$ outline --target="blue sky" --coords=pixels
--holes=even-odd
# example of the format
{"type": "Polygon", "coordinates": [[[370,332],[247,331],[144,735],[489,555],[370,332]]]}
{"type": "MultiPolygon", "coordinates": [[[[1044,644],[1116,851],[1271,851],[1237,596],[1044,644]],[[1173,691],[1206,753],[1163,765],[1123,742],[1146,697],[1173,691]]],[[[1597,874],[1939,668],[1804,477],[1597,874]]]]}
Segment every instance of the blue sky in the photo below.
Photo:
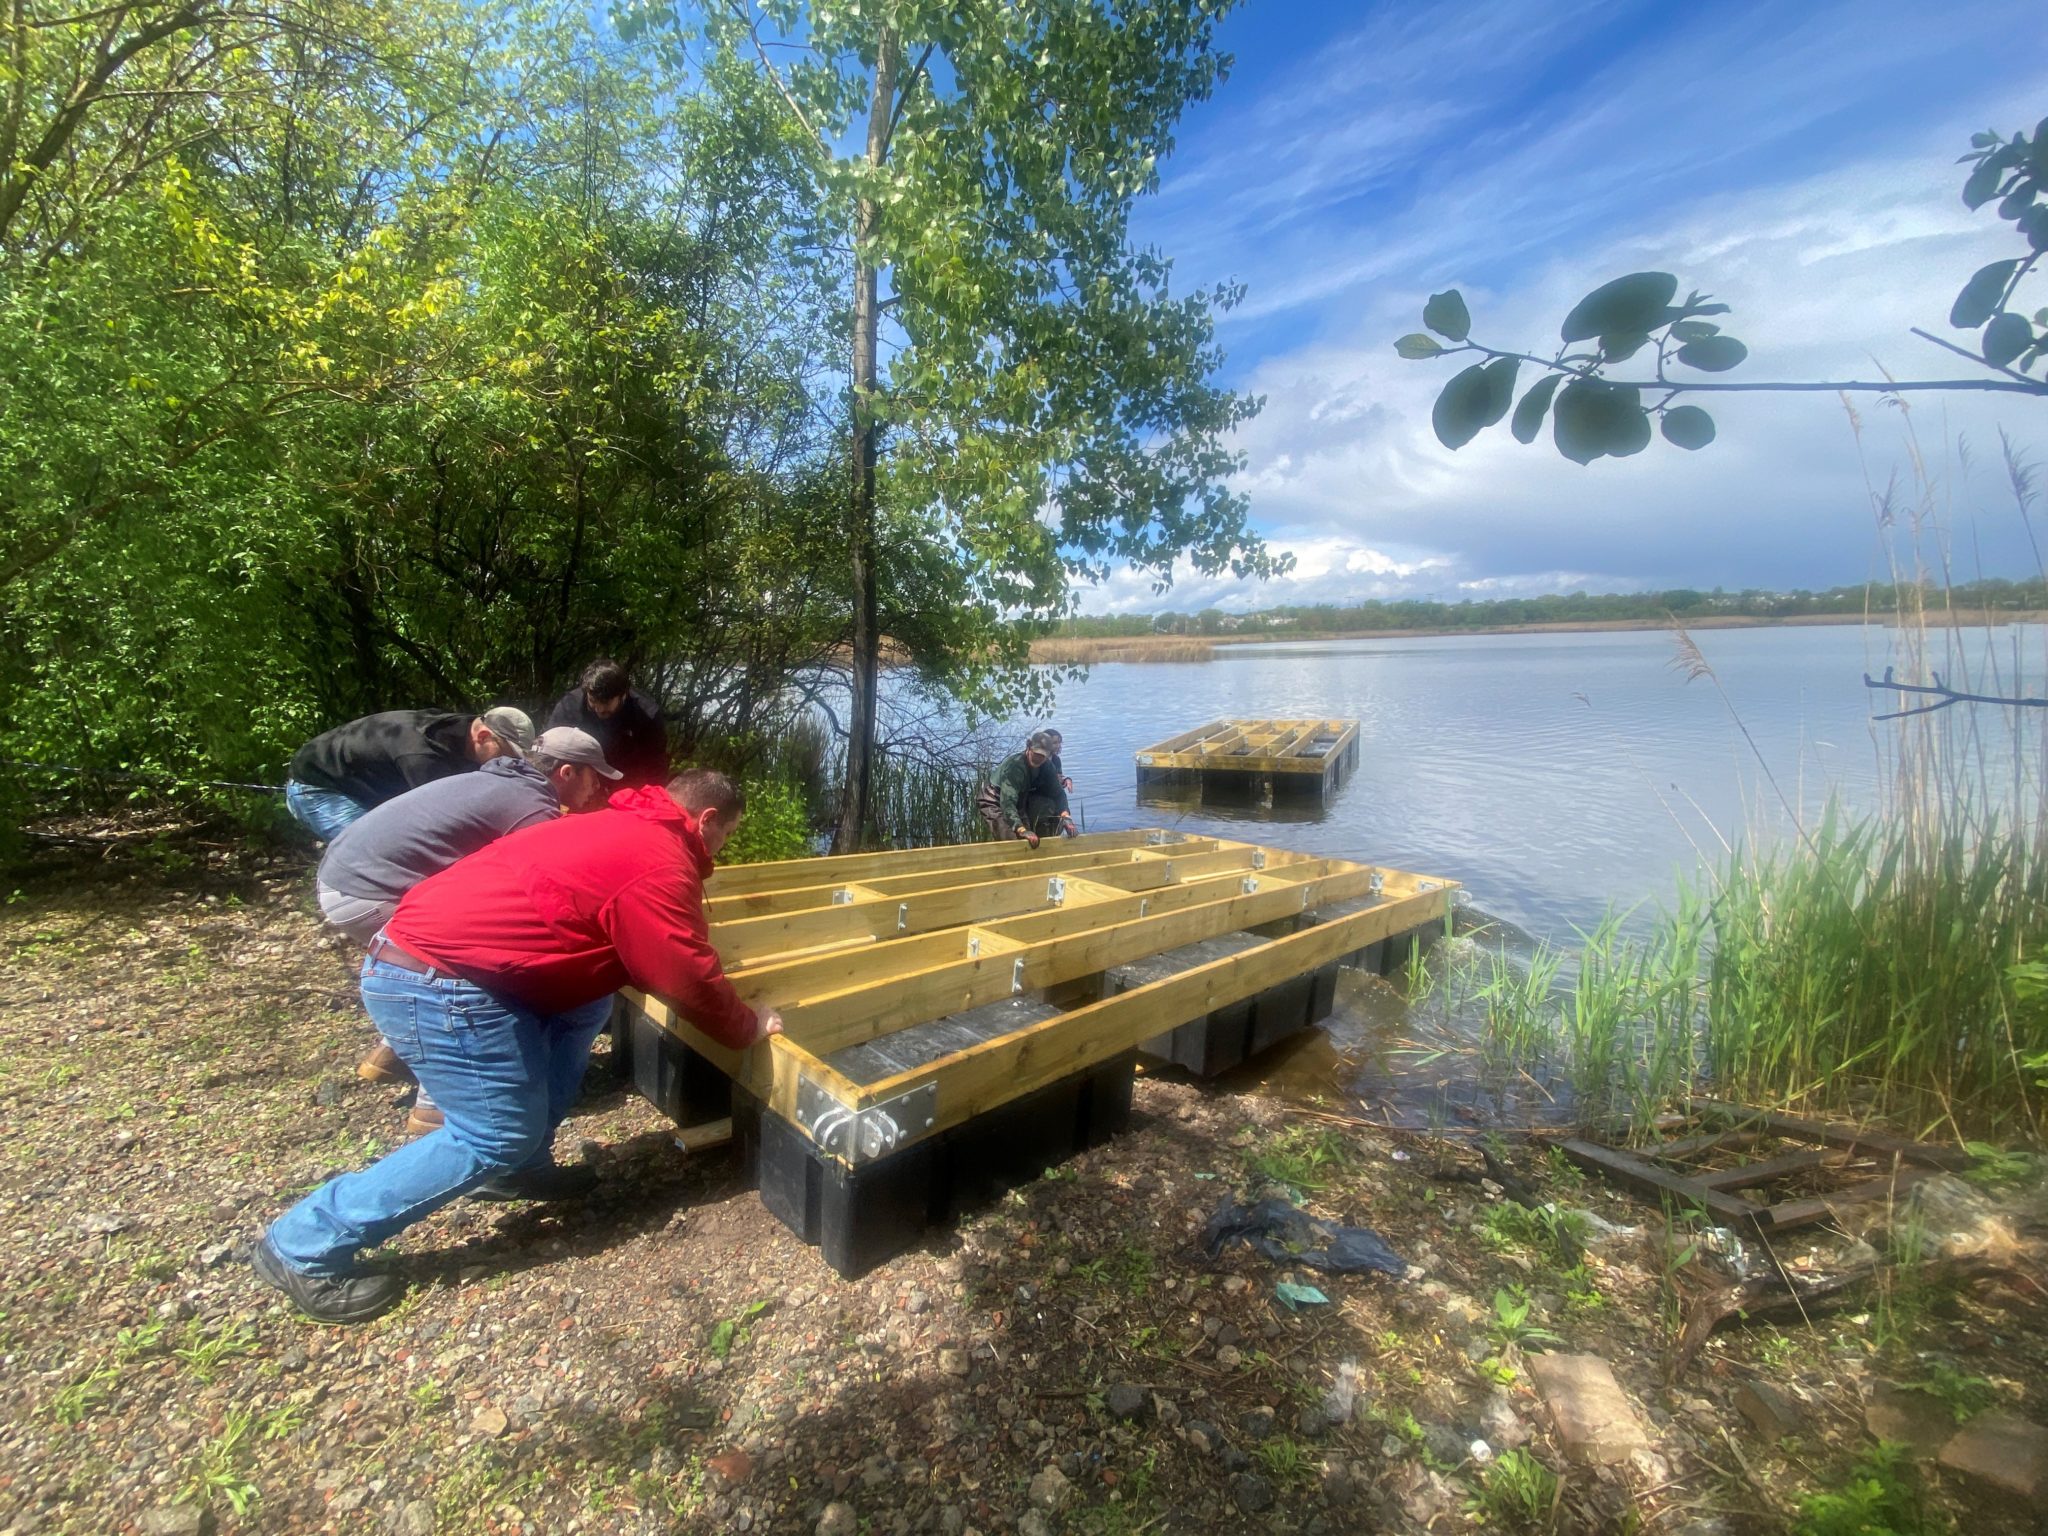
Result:
{"type": "Polygon", "coordinates": [[[1907,416],[1864,398],[1860,433],[1834,396],[1756,396],[1712,403],[1722,438],[1697,456],[1666,447],[1582,468],[1497,430],[1454,456],[1430,435],[1428,408],[1451,365],[1400,362],[1390,349],[1432,291],[1456,284],[1469,298],[1479,339],[1548,351],[1563,313],[1585,289],[1630,269],[1661,268],[1735,306],[1725,325],[1752,348],[1741,378],[1954,377],[1971,369],[1908,333],[1915,323],[1943,335],[1953,294],[1979,264],[2018,252],[2008,224],[1962,209],[1956,160],[1974,129],[2028,130],[2048,112],[2047,11],[2037,0],[1654,4],[1633,0],[1463,0],[1425,5],[1249,0],[1222,28],[1233,76],[1187,119],[1137,234],[1173,255],[1181,288],[1242,280],[1249,295],[1221,324],[1230,382],[1268,400],[1239,440],[1256,526],[1299,561],[1294,577],[1262,586],[1184,576],[1166,598],[1121,574],[1086,599],[1086,611],[1256,607],[1278,602],[1694,585],[1823,586],[1884,573],[1872,489],[1926,466],[1926,504],[1951,533],[1957,574],[2031,574],[2034,560],[1995,458],[1999,425],[2035,454],[2048,442],[2048,407],[1994,397],[1924,397],[1907,416]]]}

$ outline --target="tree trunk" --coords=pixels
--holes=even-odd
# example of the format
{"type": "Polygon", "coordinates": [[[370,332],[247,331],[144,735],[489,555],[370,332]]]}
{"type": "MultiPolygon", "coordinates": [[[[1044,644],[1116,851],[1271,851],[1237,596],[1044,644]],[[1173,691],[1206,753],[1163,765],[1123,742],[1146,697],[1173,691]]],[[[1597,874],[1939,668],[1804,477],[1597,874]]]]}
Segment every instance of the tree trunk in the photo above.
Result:
{"type": "MultiPolygon", "coordinates": [[[[852,479],[848,521],[848,542],[853,581],[851,703],[843,798],[833,844],[835,854],[857,850],[867,824],[875,734],[880,641],[877,610],[876,477],[878,430],[874,408],[879,326],[878,275],[872,241],[880,211],[872,196],[862,196],[856,209],[854,306],[852,346],[852,479]]],[[[866,161],[877,170],[886,162],[901,44],[892,28],[884,28],[879,39],[867,139],[866,161]]]]}

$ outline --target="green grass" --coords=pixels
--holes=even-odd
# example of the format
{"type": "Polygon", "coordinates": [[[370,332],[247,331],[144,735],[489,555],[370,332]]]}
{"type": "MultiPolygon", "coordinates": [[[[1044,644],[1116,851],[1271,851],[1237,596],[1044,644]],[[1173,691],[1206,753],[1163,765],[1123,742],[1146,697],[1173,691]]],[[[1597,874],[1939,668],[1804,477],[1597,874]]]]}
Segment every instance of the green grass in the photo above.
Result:
{"type": "Polygon", "coordinates": [[[1467,1502],[1467,1511],[1478,1516],[1485,1529],[1502,1530],[1547,1529],[1553,1521],[1562,1487],[1556,1474],[1526,1451],[1514,1450],[1504,1453],[1483,1470],[1478,1488],[1467,1502]]]}
{"type": "Polygon", "coordinates": [[[1328,1184],[1330,1176],[1342,1170],[1349,1161],[1349,1153],[1341,1136],[1329,1129],[1294,1127],[1284,1132],[1269,1145],[1250,1154],[1247,1163],[1252,1172],[1264,1180],[1285,1184],[1304,1191],[1320,1190],[1328,1184]]]}
{"type": "Polygon", "coordinates": [[[1482,1240],[1497,1250],[1527,1250],[1559,1266],[1578,1267],[1580,1253],[1591,1226],[1585,1213],[1549,1205],[1533,1208],[1504,1200],[1486,1207],[1481,1219],[1482,1240]]]}
{"type": "Polygon", "coordinates": [[[254,1332],[243,1323],[228,1323],[211,1333],[196,1321],[187,1327],[181,1342],[171,1352],[201,1382],[213,1382],[225,1360],[253,1353],[257,1341],[254,1332]]]}
{"type": "Polygon", "coordinates": [[[1794,1536],[1937,1536],[1953,1527],[1927,1508],[1919,1478],[1903,1447],[1882,1443],[1861,1457],[1839,1487],[1801,1497],[1793,1527],[1794,1536]]]}
{"type": "Polygon", "coordinates": [[[53,1394],[46,1408],[47,1414],[60,1423],[73,1426],[81,1423],[104,1403],[119,1379],[119,1372],[115,1367],[102,1365],[94,1368],[53,1394]]]}
{"type": "Polygon", "coordinates": [[[177,1502],[209,1506],[217,1499],[224,1499],[238,1516],[246,1514],[260,1496],[258,1488],[248,1479],[242,1466],[251,1436],[257,1427],[257,1412],[247,1408],[227,1411],[221,1432],[204,1443],[192,1460],[177,1496],[177,1502]]]}
{"type": "Polygon", "coordinates": [[[1499,1347],[1543,1348],[1561,1344],[1565,1341],[1554,1332],[1529,1321],[1533,1305],[1527,1297],[1512,1290],[1496,1290],[1493,1300],[1494,1315],[1487,1325],[1488,1336],[1499,1347]]]}

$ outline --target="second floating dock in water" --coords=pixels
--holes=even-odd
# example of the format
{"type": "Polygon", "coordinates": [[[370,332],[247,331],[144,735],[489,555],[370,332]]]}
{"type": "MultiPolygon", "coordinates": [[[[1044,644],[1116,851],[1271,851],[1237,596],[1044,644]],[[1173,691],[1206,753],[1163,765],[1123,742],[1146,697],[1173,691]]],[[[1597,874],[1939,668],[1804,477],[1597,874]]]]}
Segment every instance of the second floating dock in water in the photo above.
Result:
{"type": "Polygon", "coordinates": [[[1325,798],[1336,791],[1358,765],[1359,722],[1347,719],[1222,719],[1179,734],[1136,753],[1138,790],[1176,786],[1240,797],[1325,798]]]}

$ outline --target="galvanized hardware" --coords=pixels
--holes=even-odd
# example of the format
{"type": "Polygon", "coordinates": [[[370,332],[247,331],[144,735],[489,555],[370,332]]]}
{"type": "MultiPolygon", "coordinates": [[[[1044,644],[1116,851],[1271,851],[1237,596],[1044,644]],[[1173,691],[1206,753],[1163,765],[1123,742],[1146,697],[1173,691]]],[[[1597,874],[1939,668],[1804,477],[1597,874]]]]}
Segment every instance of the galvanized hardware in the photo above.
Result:
{"type": "Polygon", "coordinates": [[[1173,860],[1169,859],[1163,864],[1163,875],[1165,883],[1171,883],[1175,880],[1173,860]]]}
{"type": "MultiPolygon", "coordinates": [[[[1153,760],[1152,756],[1148,754],[1139,754],[1137,757],[1137,762],[1139,766],[1152,766],[1153,760]]],[[[1155,837],[1154,841],[1159,840],[1155,837]]]]}
{"type": "Polygon", "coordinates": [[[1252,856],[1252,868],[1262,870],[1267,867],[1268,859],[1265,849],[1254,849],[1252,856]]]}
{"type": "Polygon", "coordinates": [[[1260,887],[1257,880],[1254,876],[1246,875],[1241,882],[1241,892],[1248,895],[1257,892],[1260,887]]]}
{"type": "Polygon", "coordinates": [[[899,903],[897,911],[897,928],[899,932],[907,930],[908,922],[908,903],[899,903]]]}
{"type": "Polygon", "coordinates": [[[800,1080],[796,1118],[820,1149],[855,1166],[882,1157],[922,1131],[934,1128],[936,1118],[936,1083],[928,1083],[859,1110],[841,1103],[808,1078],[800,1080]]]}
{"type": "Polygon", "coordinates": [[[968,940],[968,957],[977,959],[980,955],[981,940],[979,935],[971,935],[968,940]]]}
{"type": "Polygon", "coordinates": [[[1047,894],[1047,899],[1050,904],[1059,905],[1064,902],[1067,893],[1065,879],[1058,877],[1053,877],[1048,881],[1047,894]]]}
{"type": "Polygon", "coordinates": [[[1149,915],[1149,897],[1141,897],[1138,915],[1141,919],[1149,915]]]}
{"type": "Polygon", "coordinates": [[[1417,890],[1423,892],[1431,892],[1440,888],[1440,882],[1420,879],[1417,883],[1417,890]]]}
{"type": "Polygon", "coordinates": [[[852,904],[855,898],[854,893],[849,888],[841,888],[834,891],[831,896],[831,904],[836,905],[852,904]]]}
{"type": "Polygon", "coordinates": [[[1368,884],[1369,894],[1376,899],[1382,896],[1384,891],[1384,875],[1376,869],[1370,872],[1368,884]]]}
{"type": "Polygon", "coordinates": [[[1024,959],[1019,958],[1014,962],[1011,989],[1013,995],[1021,994],[1025,989],[1024,983],[1025,965],[1024,959]]]}

